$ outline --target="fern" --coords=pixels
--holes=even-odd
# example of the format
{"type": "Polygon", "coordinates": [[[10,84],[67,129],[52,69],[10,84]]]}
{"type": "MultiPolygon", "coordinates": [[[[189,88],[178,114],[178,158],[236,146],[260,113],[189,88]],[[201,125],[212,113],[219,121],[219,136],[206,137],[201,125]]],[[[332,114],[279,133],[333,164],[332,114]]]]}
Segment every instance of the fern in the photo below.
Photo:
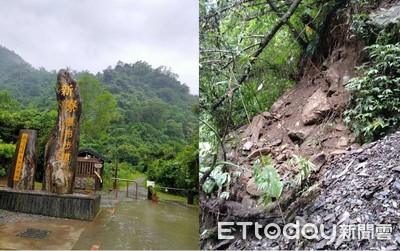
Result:
{"type": "Polygon", "coordinates": [[[278,199],[281,195],[283,188],[283,184],[281,180],[280,181],[280,176],[275,168],[272,164],[272,160],[270,156],[264,156],[260,161],[256,162],[253,168],[253,174],[256,183],[258,187],[263,193],[262,197],[264,204],[269,204],[272,200],[273,197],[278,199]]]}

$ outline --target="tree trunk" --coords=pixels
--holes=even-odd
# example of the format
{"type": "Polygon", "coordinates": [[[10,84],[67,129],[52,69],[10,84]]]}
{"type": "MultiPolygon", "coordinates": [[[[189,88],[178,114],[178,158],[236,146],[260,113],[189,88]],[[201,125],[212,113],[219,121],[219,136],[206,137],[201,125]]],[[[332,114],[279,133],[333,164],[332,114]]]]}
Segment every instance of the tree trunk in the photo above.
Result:
{"type": "Polygon", "coordinates": [[[45,154],[45,161],[43,185],[43,189],[53,193],[62,194],[73,193],[75,175],[75,171],[77,166],[77,158],[79,143],[80,118],[82,107],[78,84],[70,75],[68,71],[64,70],[60,70],[57,76],[57,83],[55,88],[58,104],[58,116],[56,124],[51,133],[49,140],[46,145],[45,154]]]}
{"type": "Polygon", "coordinates": [[[19,136],[15,153],[13,158],[13,162],[12,167],[9,171],[8,180],[8,186],[17,190],[34,190],[34,176],[36,168],[37,162],[36,145],[37,131],[35,130],[20,129],[19,136]]]}

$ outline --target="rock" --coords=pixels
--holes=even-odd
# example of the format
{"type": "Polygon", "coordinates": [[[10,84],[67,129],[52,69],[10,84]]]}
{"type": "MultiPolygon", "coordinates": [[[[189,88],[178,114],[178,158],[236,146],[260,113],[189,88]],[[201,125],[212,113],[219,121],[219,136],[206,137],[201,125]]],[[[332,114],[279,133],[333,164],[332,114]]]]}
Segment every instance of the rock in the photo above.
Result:
{"type": "Polygon", "coordinates": [[[284,98],[282,97],[274,103],[269,110],[271,111],[269,112],[275,112],[279,111],[283,106],[284,108],[284,98]]]}
{"type": "Polygon", "coordinates": [[[278,146],[282,143],[282,139],[281,138],[277,138],[273,140],[270,144],[272,146],[278,146]]]}
{"type": "Polygon", "coordinates": [[[286,117],[289,117],[293,115],[293,112],[292,111],[288,111],[284,113],[285,118],[286,117]]]}
{"type": "Polygon", "coordinates": [[[364,162],[369,158],[367,156],[362,155],[358,157],[359,162],[362,163],[360,162],[364,162]]]}
{"type": "Polygon", "coordinates": [[[336,69],[332,68],[330,68],[327,72],[325,78],[327,82],[329,85],[328,96],[329,96],[338,91],[340,86],[340,78],[339,74],[336,69]]]}
{"type": "Polygon", "coordinates": [[[370,20],[371,18],[371,23],[375,26],[379,27],[383,27],[388,25],[392,23],[394,24],[398,23],[398,21],[400,18],[400,6],[396,5],[395,5],[388,9],[382,8],[381,8],[377,11],[376,12],[369,15],[370,20]]]}
{"type": "Polygon", "coordinates": [[[389,192],[385,191],[383,191],[379,193],[380,195],[385,196],[389,195],[389,192]]]}
{"type": "Polygon", "coordinates": [[[348,151],[344,150],[343,150],[337,149],[339,150],[335,150],[329,153],[332,155],[340,155],[348,153],[348,151]]]}
{"type": "Polygon", "coordinates": [[[322,91],[323,90],[319,89],[309,98],[308,98],[307,102],[303,109],[302,116],[302,121],[304,125],[311,125],[320,122],[324,117],[331,109],[326,96],[322,91]]]}
{"type": "Polygon", "coordinates": [[[355,143],[356,142],[356,138],[352,133],[348,138],[350,143],[355,143]]]}
{"type": "Polygon", "coordinates": [[[323,152],[318,153],[318,154],[313,156],[313,158],[312,156],[310,160],[315,166],[317,171],[319,171],[322,165],[327,161],[327,157],[325,152],[321,151],[323,152]]]}
{"type": "Polygon", "coordinates": [[[392,170],[392,171],[397,172],[399,172],[400,174],[400,166],[396,166],[398,167],[394,167],[392,170]]]}
{"type": "Polygon", "coordinates": [[[348,128],[342,123],[338,123],[335,127],[335,130],[340,131],[344,131],[348,128]]]}
{"type": "Polygon", "coordinates": [[[244,197],[243,198],[241,204],[247,207],[253,207],[254,203],[254,200],[251,199],[251,196],[247,195],[244,197]]]}
{"type": "Polygon", "coordinates": [[[301,145],[304,141],[308,135],[303,131],[301,130],[292,130],[294,131],[289,131],[288,136],[294,144],[298,144],[301,145]]]}
{"type": "Polygon", "coordinates": [[[250,153],[248,157],[250,159],[255,158],[261,155],[266,155],[270,153],[271,152],[271,148],[270,147],[267,147],[263,148],[257,149],[250,153]]]}
{"type": "Polygon", "coordinates": [[[244,179],[249,179],[253,176],[252,172],[251,172],[247,170],[243,172],[242,175],[244,179]]]}
{"type": "Polygon", "coordinates": [[[333,213],[331,213],[327,215],[323,218],[324,222],[329,221],[335,218],[335,214],[333,213]]]}
{"type": "Polygon", "coordinates": [[[346,76],[343,76],[341,83],[344,87],[347,83],[348,83],[351,78],[349,75],[344,75],[346,76]]]}
{"type": "Polygon", "coordinates": [[[380,189],[381,189],[381,186],[377,185],[378,186],[373,187],[366,191],[361,195],[361,197],[367,199],[367,200],[371,199],[376,192],[380,189]]]}
{"type": "Polygon", "coordinates": [[[354,154],[359,154],[363,152],[365,150],[361,148],[359,149],[353,150],[349,153],[354,154]]]}
{"type": "Polygon", "coordinates": [[[394,236],[397,243],[400,245],[400,233],[396,233],[394,236]]]}
{"type": "Polygon", "coordinates": [[[368,162],[361,162],[363,163],[359,163],[357,167],[357,169],[362,169],[368,165],[368,162]]]}
{"type": "Polygon", "coordinates": [[[255,179],[254,177],[252,178],[248,181],[246,187],[246,191],[251,195],[256,196],[260,196],[264,193],[260,190],[259,190],[257,185],[255,181],[255,179]]]}
{"type": "Polygon", "coordinates": [[[315,246],[315,249],[319,250],[324,249],[325,246],[328,241],[327,239],[322,239],[322,240],[318,242],[315,246]]]}
{"type": "Polygon", "coordinates": [[[224,240],[218,243],[213,247],[212,248],[212,249],[217,250],[227,249],[228,247],[233,241],[232,239],[227,239],[225,240],[224,240]]]}
{"type": "Polygon", "coordinates": [[[263,112],[262,114],[265,119],[268,120],[272,120],[273,118],[272,114],[269,112],[263,112]]]}
{"type": "Polygon", "coordinates": [[[348,143],[349,143],[347,138],[343,136],[339,138],[336,146],[338,148],[344,147],[348,145],[348,143]]]}
{"type": "Polygon", "coordinates": [[[400,190],[400,181],[398,180],[394,182],[393,185],[399,192],[400,190]]]}
{"type": "Polygon", "coordinates": [[[279,154],[276,158],[277,162],[281,163],[285,161],[286,159],[286,155],[282,153],[283,154],[279,154]]]}
{"type": "Polygon", "coordinates": [[[331,85],[339,83],[340,79],[339,74],[335,68],[329,68],[329,69],[326,73],[325,78],[329,85],[331,85]]]}
{"type": "Polygon", "coordinates": [[[350,216],[350,213],[346,211],[341,215],[339,221],[335,224],[339,225],[346,221],[350,216]]]}
{"type": "Polygon", "coordinates": [[[357,175],[361,177],[369,177],[370,175],[365,172],[367,171],[364,170],[359,173],[357,175]]]}
{"type": "Polygon", "coordinates": [[[253,142],[249,141],[247,141],[243,146],[243,148],[241,149],[248,151],[252,148],[253,144],[253,142]]]}
{"type": "Polygon", "coordinates": [[[336,250],[341,246],[344,241],[344,240],[340,235],[338,238],[337,237],[334,245],[334,249],[336,249],[336,250]]]}
{"type": "Polygon", "coordinates": [[[260,130],[262,129],[264,122],[264,118],[262,115],[258,115],[254,117],[252,121],[246,129],[244,133],[244,135],[251,135],[251,141],[253,142],[257,142],[259,138],[260,134],[260,130]]]}

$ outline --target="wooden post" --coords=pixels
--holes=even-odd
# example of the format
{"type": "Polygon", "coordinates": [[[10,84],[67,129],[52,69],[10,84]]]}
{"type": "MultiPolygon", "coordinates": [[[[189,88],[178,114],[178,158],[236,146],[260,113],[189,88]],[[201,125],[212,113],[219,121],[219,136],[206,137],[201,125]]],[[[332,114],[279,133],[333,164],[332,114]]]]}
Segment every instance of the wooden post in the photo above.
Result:
{"type": "Polygon", "coordinates": [[[116,162],[116,166],[114,172],[115,170],[114,175],[114,179],[115,177],[114,183],[114,187],[113,185],[114,189],[117,189],[117,179],[116,181],[118,174],[118,159],[116,162]]]}
{"type": "Polygon", "coordinates": [[[148,200],[152,200],[152,194],[151,187],[150,186],[146,188],[148,189],[147,198],[148,200]]]}
{"type": "Polygon", "coordinates": [[[34,190],[34,176],[36,168],[37,162],[36,143],[37,135],[37,131],[33,130],[21,129],[19,133],[16,150],[13,159],[13,163],[11,168],[8,173],[8,186],[17,190],[34,190]]]}
{"type": "Polygon", "coordinates": [[[55,86],[55,90],[58,103],[58,118],[46,146],[45,153],[45,161],[43,185],[43,189],[58,194],[66,194],[73,193],[75,175],[75,171],[77,166],[77,156],[79,143],[80,118],[82,107],[80,98],[79,87],[76,81],[72,78],[67,70],[60,70],[57,76],[57,83],[55,86]]]}

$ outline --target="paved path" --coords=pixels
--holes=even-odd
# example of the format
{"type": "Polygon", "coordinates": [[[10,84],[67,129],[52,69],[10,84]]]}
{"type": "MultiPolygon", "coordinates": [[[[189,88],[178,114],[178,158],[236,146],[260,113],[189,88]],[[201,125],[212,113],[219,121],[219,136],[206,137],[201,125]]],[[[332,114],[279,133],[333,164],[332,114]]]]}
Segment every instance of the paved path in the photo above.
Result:
{"type": "Polygon", "coordinates": [[[31,249],[62,250],[81,249],[90,250],[93,245],[100,245],[99,249],[189,249],[198,249],[198,212],[196,207],[187,205],[183,203],[163,201],[157,204],[147,200],[147,190],[143,185],[143,177],[137,180],[139,185],[138,200],[134,200],[134,186],[129,186],[129,198],[125,197],[125,188],[120,188],[119,197],[115,198],[114,194],[108,195],[107,191],[102,191],[101,210],[94,222],[65,219],[59,219],[50,217],[26,214],[0,210],[0,250],[5,249],[9,250],[13,249],[22,250],[31,249]],[[49,231],[45,239],[39,239],[16,236],[29,228],[49,231]]]}

